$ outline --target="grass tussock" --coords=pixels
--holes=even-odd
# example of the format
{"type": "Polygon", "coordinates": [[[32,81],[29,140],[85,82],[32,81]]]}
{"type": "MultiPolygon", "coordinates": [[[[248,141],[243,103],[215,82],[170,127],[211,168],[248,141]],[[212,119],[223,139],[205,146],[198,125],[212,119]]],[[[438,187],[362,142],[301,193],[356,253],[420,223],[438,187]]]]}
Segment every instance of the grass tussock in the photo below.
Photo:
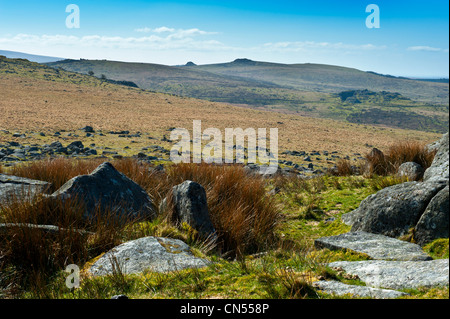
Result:
{"type": "Polygon", "coordinates": [[[10,174],[12,175],[24,177],[32,179],[46,181],[51,183],[51,192],[55,191],[70,179],[78,175],[83,175],[88,174],[101,164],[102,160],[91,160],[87,161],[83,160],[71,160],[61,157],[54,159],[47,159],[39,161],[35,161],[27,162],[26,164],[13,166],[10,170],[10,174]]]}
{"type": "Polygon", "coordinates": [[[70,264],[82,264],[101,253],[108,250],[121,243],[126,224],[133,221],[125,216],[116,216],[107,208],[98,207],[92,217],[88,220],[83,217],[84,205],[75,199],[65,200],[51,200],[45,197],[39,197],[25,199],[11,198],[5,203],[0,203],[0,221],[3,225],[0,229],[0,269],[9,269],[14,275],[7,284],[21,289],[33,291],[37,294],[45,297],[48,281],[60,271],[70,264]]]}
{"type": "Polygon", "coordinates": [[[329,174],[336,176],[350,176],[355,174],[355,168],[348,159],[340,159],[336,162],[334,170],[329,170],[329,174]]]}
{"type": "Polygon", "coordinates": [[[406,182],[409,180],[406,176],[395,176],[397,175],[389,176],[381,176],[375,175],[370,179],[369,184],[374,191],[378,191],[387,187],[406,182]]]}
{"type": "Polygon", "coordinates": [[[377,151],[373,151],[366,155],[366,164],[364,168],[364,171],[368,176],[379,175],[383,176],[396,174],[399,167],[402,163],[409,162],[414,162],[420,164],[425,169],[430,167],[436,153],[437,152],[428,150],[425,144],[413,141],[402,141],[392,144],[384,153],[378,150],[377,151]]]}
{"type": "Polygon", "coordinates": [[[362,173],[368,177],[372,177],[376,175],[381,176],[387,176],[396,174],[400,165],[406,162],[414,162],[421,165],[425,170],[431,165],[437,150],[432,151],[428,150],[427,145],[416,141],[399,141],[389,146],[385,152],[383,152],[375,148],[371,152],[367,153],[364,159],[354,164],[349,159],[339,159],[334,166],[328,170],[328,174],[334,176],[345,176],[358,175],[362,173]]]}
{"type": "MultiPolygon", "coordinates": [[[[151,169],[150,165],[131,159],[112,161],[116,169],[134,181],[147,191],[157,207],[166,196],[169,200],[172,187],[187,180],[192,180],[202,185],[206,191],[208,206],[213,224],[218,234],[223,251],[232,255],[238,255],[245,252],[253,252],[257,251],[274,240],[273,234],[280,217],[278,208],[274,200],[267,194],[265,181],[257,176],[249,176],[241,166],[233,166],[202,164],[182,164],[168,166],[164,172],[151,169]]],[[[12,169],[11,174],[51,182],[53,191],[59,188],[69,179],[75,176],[90,173],[102,162],[98,160],[76,161],[60,158],[58,159],[35,162],[12,169]]]]}
{"type": "MultiPolygon", "coordinates": [[[[49,200],[45,195],[26,199],[13,198],[0,206],[0,222],[10,225],[0,230],[0,268],[4,273],[8,269],[14,276],[0,290],[8,286],[34,291],[38,295],[43,296],[48,292],[45,288],[49,279],[68,264],[82,264],[117,245],[125,241],[148,235],[171,236],[185,240],[189,243],[200,242],[196,232],[188,225],[171,225],[163,215],[151,222],[146,222],[114,217],[108,207],[99,208],[94,217],[88,220],[83,217],[84,208],[82,202],[75,199],[63,201],[49,200]],[[58,231],[49,231],[27,225],[52,225],[57,227],[58,231]]],[[[183,164],[167,167],[165,171],[154,170],[150,165],[130,159],[111,162],[117,169],[144,188],[154,200],[156,206],[171,193],[172,187],[188,179],[200,183],[206,190],[210,215],[219,239],[217,244],[224,256],[237,257],[243,254],[266,250],[276,240],[275,229],[280,219],[279,210],[274,200],[267,195],[265,182],[262,178],[249,176],[241,166],[217,166],[206,164],[183,164]]],[[[51,192],[56,190],[71,178],[78,175],[90,173],[100,164],[101,160],[74,160],[60,158],[52,160],[47,160],[34,162],[12,168],[9,173],[19,176],[52,182],[51,192]]],[[[206,251],[211,251],[212,247],[205,243],[198,246],[206,251]]]]}
{"type": "Polygon", "coordinates": [[[275,240],[274,231],[280,219],[279,209],[273,199],[267,193],[265,180],[257,176],[249,176],[241,166],[221,166],[205,164],[180,164],[169,167],[167,174],[172,185],[176,185],[186,180],[191,180],[200,184],[205,188],[212,222],[219,236],[219,242],[224,252],[229,253],[233,256],[238,256],[244,253],[253,253],[265,248],[275,240]]]}

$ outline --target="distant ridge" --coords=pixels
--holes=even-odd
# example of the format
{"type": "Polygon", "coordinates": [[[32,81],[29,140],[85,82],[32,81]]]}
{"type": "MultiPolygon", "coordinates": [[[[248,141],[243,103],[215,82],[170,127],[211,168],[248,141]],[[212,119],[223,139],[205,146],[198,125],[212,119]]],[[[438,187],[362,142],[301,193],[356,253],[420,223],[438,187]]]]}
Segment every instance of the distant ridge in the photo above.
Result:
{"type": "Polygon", "coordinates": [[[190,70],[198,70],[224,76],[231,76],[254,80],[262,81],[283,87],[298,90],[331,93],[336,93],[347,90],[368,89],[374,91],[388,91],[397,92],[412,99],[423,102],[448,105],[448,80],[421,79],[381,74],[371,71],[364,71],[349,67],[311,63],[305,63],[287,64],[270,62],[256,61],[245,58],[240,58],[231,62],[199,65],[190,68],[190,70]]]}
{"type": "Polygon", "coordinates": [[[55,62],[57,61],[64,60],[64,58],[55,57],[38,55],[29,54],[20,52],[4,50],[0,50],[0,55],[2,55],[8,58],[14,59],[18,59],[18,58],[22,59],[26,59],[32,62],[43,63],[55,62]]]}
{"type": "Polygon", "coordinates": [[[367,73],[369,73],[385,77],[389,78],[402,79],[413,80],[430,82],[443,83],[449,83],[449,78],[415,78],[399,76],[395,76],[387,74],[382,74],[372,71],[367,71],[367,73]]]}
{"type": "Polygon", "coordinates": [[[47,63],[48,65],[56,68],[60,67],[66,70],[87,74],[92,71],[97,75],[103,74],[109,79],[120,81],[132,81],[142,89],[221,102],[259,106],[287,104],[292,106],[305,104],[305,99],[300,92],[331,93],[337,93],[349,90],[361,90],[366,89],[377,92],[385,91],[390,92],[397,92],[406,97],[419,102],[441,105],[448,105],[449,101],[448,93],[449,88],[448,83],[437,81],[429,81],[379,74],[341,66],[308,63],[298,64],[286,64],[270,62],[254,61],[247,58],[238,58],[231,62],[212,64],[197,65],[189,63],[179,66],[172,66],[148,63],[137,63],[103,60],[69,60],[47,63]]]}

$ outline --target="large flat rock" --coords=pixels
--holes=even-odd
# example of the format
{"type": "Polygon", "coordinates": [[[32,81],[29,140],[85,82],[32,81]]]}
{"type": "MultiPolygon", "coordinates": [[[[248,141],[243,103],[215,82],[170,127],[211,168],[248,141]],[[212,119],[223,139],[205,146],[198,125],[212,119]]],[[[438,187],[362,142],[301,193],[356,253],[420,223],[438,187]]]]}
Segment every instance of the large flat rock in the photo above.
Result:
{"type": "Polygon", "coordinates": [[[368,297],[376,299],[393,299],[408,295],[408,294],[394,290],[376,288],[364,286],[353,285],[349,285],[341,282],[335,281],[318,281],[313,283],[313,286],[326,293],[340,296],[349,294],[355,297],[368,297]]]}
{"type": "Polygon", "coordinates": [[[45,192],[49,188],[51,184],[47,182],[43,181],[36,180],[10,175],[0,174],[0,202],[4,202],[10,199],[17,198],[28,198],[33,196],[39,193],[45,192]]]}
{"type": "Polygon", "coordinates": [[[431,260],[432,258],[425,253],[419,245],[403,241],[382,235],[369,233],[362,231],[356,231],[335,236],[323,237],[315,240],[316,247],[321,248],[327,248],[332,250],[343,249],[347,249],[366,254],[373,259],[380,260],[398,260],[402,261],[417,260],[431,260]]]}
{"type": "Polygon", "coordinates": [[[357,276],[370,287],[392,289],[400,289],[424,287],[449,286],[449,259],[437,259],[439,260],[421,261],[390,261],[380,260],[358,261],[341,261],[329,263],[329,267],[342,269],[349,274],[357,276]]]}
{"type": "Polygon", "coordinates": [[[112,274],[118,267],[122,273],[127,274],[141,273],[145,271],[162,272],[168,272],[191,268],[198,268],[207,266],[210,262],[204,259],[196,257],[192,254],[188,245],[182,241],[174,239],[149,236],[130,241],[120,245],[107,252],[94,263],[89,270],[92,275],[97,276],[112,274]]]}
{"type": "Polygon", "coordinates": [[[95,233],[79,229],[68,229],[62,228],[58,226],[52,225],[44,225],[25,223],[0,223],[0,234],[7,232],[12,229],[21,229],[38,230],[43,231],[49,233],[57,234],[61,232],[76,232],[82,235],[94,235],[95,233]]]}

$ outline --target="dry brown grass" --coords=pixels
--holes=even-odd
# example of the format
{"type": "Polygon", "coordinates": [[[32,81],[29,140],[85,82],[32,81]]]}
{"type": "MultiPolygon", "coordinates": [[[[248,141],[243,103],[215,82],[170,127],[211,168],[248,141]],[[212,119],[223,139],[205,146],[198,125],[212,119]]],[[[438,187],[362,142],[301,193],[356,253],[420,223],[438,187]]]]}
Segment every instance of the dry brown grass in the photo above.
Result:
{"type": "Polygon", "coordinates": [[[244,253],[253,253],[268,247],[275,239],[274,231],[280,220],[280,212],[273,198],[268,196],[264,179],[257,176],[249,176],[241,166],[234,166],[212,165],[201,163],[203,164],[181,164],[170,167],[168,177],[173,186],[187,180],[192,180],[204,186],[207,196],[208,206],[213,224],[219,236],[219,241],[224,252],[228,252],[233,256],[239,256],[244,253]]]}
{"type": "MultiPolygon", "coordinates": [[[[266,128],[277,127],[279,132],[279,144],[280,152],[284,150],[303,150],[307,151],[320,150],[338,151],[343,154],[364,153],[371,149],[368,145],[375,145],[380,148],[386,148],[396,140],[403,140],[414,135],[415,140],[423,142],[431,142],[439,138],[438,134],[413,131],[377,128],[334,121],[266,111],[258,111],[229,105],[142,91],[137,89],[108,85],[104,87],[93,87],[68,83],[53,82],[37,79],[32,79],[9,74],[0,76],[0,129],[17,130],[22,132],[31,131],[53,132],[57,130],[75,130],[91,124],[96,130],[123,130],[147,132],[156,137],[162,137],[170,127],[181,127],[192,131],[192,120],[202,120],[202,128],[214,127],[220,129],[224,135],[224,128],[266,128]]],[[[5,138],[0,135],[0,143],[5,138]]]]}
{"type": "Polygon", "coordinates": [[[33,161],[27,162],[22,165],[17,165],[10,168],[9,174],[39,180],[46,181],[51,183],[50,191],[54,192],[70,179],[78,175],[83,175],[88,174],[104,161],[100,159],[87,161],[83,160],[70,160],[67,158],[60,157],[55,159],[47,159],[39,161],[33,161]]]}
{"type": "MultiPolygon", "coordinates": [[[[0,223],[22,226],[13,226],[0,229],[0,270],[9,269],[13,277],[8,279],[9,284],[34,291],[39,295],[41,291],[46,292],[45,286],[47,282],[55,273],[71,263],[79,265],[120,244],[127,233],[126,226],[136,221],[126,216],[115,216],[108,207],[97,207],[94,216],[87,221],[83,216],[84,208],[82,203],[74,198],[63,202],[39,197],[32,199],[19,199],[14,197],[7,201],[0,203],[0,223]],[[51,232],[22,225],[26,224],[43,225],[53,225],[59,228],[59,232],[51,232]],[[86,234],[77,230],[87,231],[94,234],[86,234]]],[[[20,176],[52,182],[51,192],[56,190],[71,178],[78,175],[87,174],[94,170],[103,160],[99,159],[91,160],[73,160],[65,158],[29,162],[24,165],[14,167],[8,172],[20,176]]],[[[146,188],[151,188],[157,191],[157,184],[161,181],[150,177],[151,173],[146,166],[140,165],[137,161],[129,160],[113,161],[116,167],[146,188]]]]}
{"type": "MultiPolygon", "coordinates": [[[[111,161],[113,165],[120,171],[144,188],[152,198],[157,208],[163,198],[170,195],[172,187],[187,180],[191,180],[199,183],[205,188],[212,221],[219,236],[219,244],[224,252],[234,255],[238,255],[245,252],[256,252],[274,241],[274,232],[280,217],[279,210],[275,203],[274,199],[267,195],[265,180],[258,176],[251,176],[246,173],[242,166],[234,165],[190,164],[180,164],[168,166],[165,173],[150,169],[150,165],[133,159],[111,161]]],[[[60,187],[69,179],[78,175],[91,173],[102,161],[98,159],[92,160],[73,160],[65,158],[38,161],[13,168],[12,173],[15,175],[52,182],[52,192],[60,187]]]]}
{"type": "Polygon", "coordinates": [[[419,164],[425,169],[431,166],[433,160],[436,153],[436,151],[430,151],[427,149],[425,144],[414,141],[405,141],[403,142],[398,142],[390,146],[386,154],[393,166],[396,171],[402,163],[409,162],[414,162],[419,164]]]}
{"type": "Polygon", "coordinates": [[[98,208],[92,219],[88,220],[83,218],[84,206],[75,199],[62,201],[58,200],[51,200],[39,196],[33,199],[25,199],[11,198],[7,201],[0,203],[0,222],[8,224],[0,229],[0,270],[7,268],[13,277],[8,279],[8,285],[14,285],[18,289],[29,289],[38,293],[48,291],[45,286],[50,278],[70,264],[80,265],[99,254],[112,248],[120,243],[126,224],[133,221],[123,216],[117,218],[110,210],[98,208]],[[31,226],[33,225],[49,225],[56,226],[58,230],[48,230],[31,226]]]}
{"type": "Polygon", "coordinates": [[[352,166],[350,161],[346,159],[340,159],[336,162],[335,169],[329,171],[332,175],[339,176],[349,176],[354,174],[355,172],[352,166]]]}
{"type": "Polygon", "coordinates": [[[426,146],[426,144],[415,141],[405,140],[407,141],[398,141],[389,146],[385,152],[372,152],[366,155],[367,162],[364,171],[368,176],[377,175],[389,175],[396,174],[399,167],[402,163],[409,162],[414,162],[419,164],[426,170],[431,164],[437,151],[429,151],[426,146]]]}

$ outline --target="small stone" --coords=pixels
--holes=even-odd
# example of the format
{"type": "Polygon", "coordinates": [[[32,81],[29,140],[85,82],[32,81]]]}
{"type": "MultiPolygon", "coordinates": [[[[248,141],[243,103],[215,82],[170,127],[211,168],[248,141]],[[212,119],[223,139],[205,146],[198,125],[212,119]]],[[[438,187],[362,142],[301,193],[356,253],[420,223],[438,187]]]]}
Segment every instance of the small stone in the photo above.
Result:
{"type": "Polygon", "coordinates": [[[199,184],[188,180],[178,185],[174,186],[172,190],[173,194],[173,202],[176,214],[175,218],[181,222],[185,222],[198,231],[202,235],[206,237],[213,235],[215,231],[209,216],[209,213],[207,204],[206,193],[203,187],[199,184]]]}
{"type": "Polygon", "coordinates": [[[405,177],[410,181],[417,181],[421,179],[423,177],[424,171],[423,167],[419,164],[414,162],[406,162],[402,164],[401,164],[398,169],[397,175],[401,177],[405,177]]]}
{"type": "Polygon", "coordinates": [[[87,133],[93,133],[95,132],[92,126],[85,126],[85,127],[81,129],[83,131],[87,133]]]}

